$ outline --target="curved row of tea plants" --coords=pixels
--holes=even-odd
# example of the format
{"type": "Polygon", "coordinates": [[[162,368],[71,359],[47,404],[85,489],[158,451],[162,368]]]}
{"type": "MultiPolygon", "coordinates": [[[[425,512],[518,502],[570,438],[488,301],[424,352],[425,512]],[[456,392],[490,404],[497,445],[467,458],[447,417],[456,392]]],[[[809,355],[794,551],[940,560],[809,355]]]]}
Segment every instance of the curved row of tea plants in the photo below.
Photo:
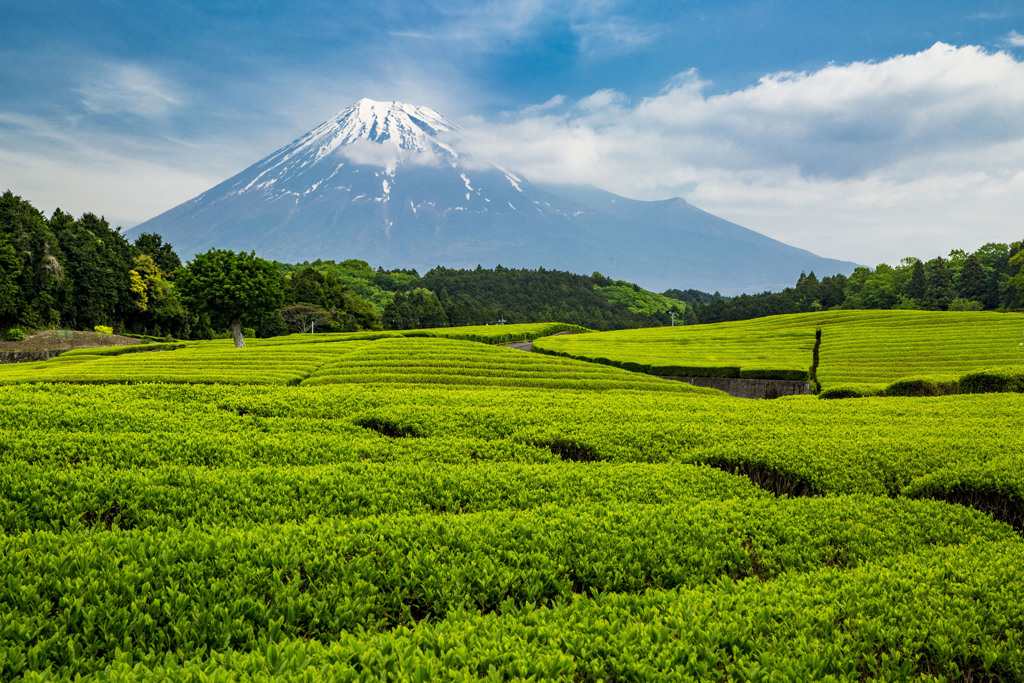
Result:
{"type": "Polygon", "coordinates": [[[446,339],[307,335],[234,350],[221,341],[154,353],[43,364],[78,371],[80,382],[35,380],[0,387],[0,679],[171,680],[333,679],[338,680],[452,679],[639,680],[1021,678],[1024,544],[1014,529],[967,505],[1004,519],[1022,497],[1024,396],[1011,394],[829,402],[806,397],[751,402],[603,366],[446,339]],[[340,383],[281,386],[295,378],[350,378],[340,383]],[[117,365],[135,371],[131,383],[118,383],[117,365]],[[149,379],[177,372],[175,383],[148,383],[149,379]]]}
{"type": "Polygon", "coordinates": [[[0,527],[8,533],[36,530],[58,530],[79,525],[141,529],[167,529],[186,525],[240,525],[297,522],[312,518],[431,513],[461,514],[494,510],[524,510],[545,505],[659,505],[740,498],[763,498],[769,495],[745,478],[731,476],[717,469],[675,464],[604,463],[585,468],[573,463],[543,463],[481,462],[471,466],[433,462],[387,462],[349,461],[332,464],[289,466],[210,467],[193,465],[146,468],[113,468],[103,465],[81,465],[71,469],[44,463],[0,469],[0,527]]]}
{"type": "MultiPolygon", "coordinates": [[[[580,361],[546,357],[469,341],[432,337],[421,338],[390,335],[369,340],[364,333],[323,340],[317,335],[295,335],[287,341],[275,340],[236,350],[229,341],[202,342],[161,352],[115,355],[70,352],[50,361],[0,366],[0,384],[52,382],[95,384],[124,384],[149,382],[195,384],[300,384],[397,383],[537,387],[577,389],[646,389],[677,392],[708,391],[580,361]]],[[[534,331],[547,329],[532,325],[534,331]]]]}
{"type": "MultiPolygon", "coordinates": [[[[966,509],[934,503],[840,497],[783,501],[757,499],[659,505],[558,507],[458,515],[381,516],[281,524],[159,530],[30,532],[0,538],[0,602],[6,606],[0,645],[11,651],[32,651],[37,664],[70,676],[100,670],[118,650],[195,656],[228,643],[237,651],[258,649],[261,633],[329,642],[339,633],[374,631],[439,620],[454,611],[485,613],[526,605],[553,605],[567,602],[573,595],[630,594],[714,584],[724,579],[770,581],[784,575],[837,566],[850,568],[909,553],[971,543],[1018,543],[1005,527],[966,509]]],[[[5,667],[5,680],[23,671],[5,667]]]]}
{"type": "MultiPolygon", "coordinates": [[[[360,583],[349,593],[322,587],[302,564],[278,569],[243,565],[238,575],[225,564],[246,541],[188,538],[179,550],[120,535],[87,537],[81,556],[92,580],[81,593],[112,589],[106,609],[98,613],[86,599],[52,601],[52,588],[32,576],[4,633],[11,646],[3,664],[5,677],[44,669],[64,677],[95,672],[121,680],[218,678],[224,680],[307,677],[352,680],[512,679],[529,676],[550,680],[631,679],[729,680],[780,677],[793,680],[1019,679],[1024,673],[1020,642],[1024,628],[1024,546],[1018,541],[984,542],[927,549],[849,568],[826,567],[810,572],[788,573],[773,581],[719,579],[696,587],[576,596],[545,606],[507,601],[485,614],[469,606],[449,611],[439,620],[419,619],[385,633],[330,628],[362,609],[362,594],[389,599],[360,583]],[[192,608],[184,589],[201,581],[191,557],[208,558],[220,570],[203,596],[207,612],[192,608]],[[171,559],[182,554],[177,583],[163,584],[142,561],[171,559]],[[235,579],[251,579],[258,592],[245,595],[235,579]],[[53,636],[18,639],[34,632],[53,636]]],[[[268,535],[267,560],[283,550],[294,563],[308,547],[284,548],[278,536],[268,535]]],[[[28,553],[32,560],[69,553],[58,545],[50,556],[28,553]]],[[[76,575],[53,566],[56,576],[76,575]]]]}
{"type": "Polygon", "coordinates": [[[119,468],[301,466],[372,462],[473,464],[482,462],[557,463],[563,462],[702,463],[747,475],[774,492],[900,494],[922,476],[983,470],[989,480],[1011,488],[1019,501],[1024,493],[1009,464],[1024,462],[1024,432],[1018,428],[1024,400],[1020,393],[941,397],[927,400],[899,398],[838,402],[799,397],[768,402],[749,402],[721,396],[657,391],[570,391],[492,387],[357,384],[305,387],[135,385],[86,387],[51,385],[0,387],[0,462],[15,468],[16,463],[119,468]]]}
{"type": "MultiPolygon", "coordinates": [[[[541,339],[533,345],[538,351],[611,364],[650,374],[799,379],[812,367],[816,331],[822,331],[816,378],[824,390],[846,391],[853,395],[883,394],[888,386],[903,378],[922,378],[933,385],[952,382],[977,371],[1012,365],[1018,360],[1024,325],[1024,314],[985,312],[890,311],[838,311],[774,316],[743,321],[705,325],[606,332],[541,339]]],[[[919,395],[922,389],[896,385],[887,392],[896,396],[907,391],[919,395]]],[[[924,394],[951,393],[938,389],[924,394]]]]}

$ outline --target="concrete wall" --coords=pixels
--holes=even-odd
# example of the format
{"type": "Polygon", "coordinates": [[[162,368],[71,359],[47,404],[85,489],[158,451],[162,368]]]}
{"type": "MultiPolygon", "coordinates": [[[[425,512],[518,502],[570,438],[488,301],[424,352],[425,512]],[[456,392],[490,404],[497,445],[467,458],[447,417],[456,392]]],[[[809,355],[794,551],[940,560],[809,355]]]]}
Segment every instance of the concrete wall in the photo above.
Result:
{"type": "Polygon", "coordinates": [[[804,381],[722,378],[672,376],[660,376],[664,379],[686,382],[695,386],[712,388],[721,390],[734,397],[756,399],[768,399],[791,395],[803,395],[813,393],[811,383],[804,381]]]}

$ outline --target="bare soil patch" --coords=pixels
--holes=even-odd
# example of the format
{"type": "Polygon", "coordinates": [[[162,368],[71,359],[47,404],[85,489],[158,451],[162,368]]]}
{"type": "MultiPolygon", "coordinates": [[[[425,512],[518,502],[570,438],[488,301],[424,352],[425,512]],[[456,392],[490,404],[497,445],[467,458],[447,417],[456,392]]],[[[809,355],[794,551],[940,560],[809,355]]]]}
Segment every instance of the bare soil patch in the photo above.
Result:
{"type": "Polygon", "coordinates": [[[141,344],[146,342],[139,339],[117,335],[105,335],[89,331],[74,331],[72,335],[68,335],[66,331],[59,335],[57,330],[44,330],[32,334],[22,341],[8,341],[0,339],[0,352],[7,351],[22,351],[65,350],[96,347],[119,346],[141,344]]]}

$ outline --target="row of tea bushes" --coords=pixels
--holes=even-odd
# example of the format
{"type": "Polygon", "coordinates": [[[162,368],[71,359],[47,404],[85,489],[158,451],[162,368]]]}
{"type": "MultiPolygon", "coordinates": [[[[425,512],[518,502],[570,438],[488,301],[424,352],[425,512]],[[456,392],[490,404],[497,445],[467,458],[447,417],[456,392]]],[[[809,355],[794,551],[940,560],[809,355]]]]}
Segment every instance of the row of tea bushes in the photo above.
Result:
{"type": "MultiPolygon", "coordinates": [[[[730,323],[606,332],[544,339],[534,343],[537,350],[662,375],[680,375],[782,379],[803,379],[814,364],[815,334],[821,333],[816,377],[823,390],[848,395],[884,394],[886,387],[903,378],[929,378],[925,391],[943,392],[941,384],[972,373],[1013,364],[1020,351],[1019,345],[1024,326],[1024,313],[901,311],[888,311],[835,311],[774,316],[730,323]]],[[[923,385],[916,389],[899,384],[891,390],[898,395],[917,395],[923,385]]]]}

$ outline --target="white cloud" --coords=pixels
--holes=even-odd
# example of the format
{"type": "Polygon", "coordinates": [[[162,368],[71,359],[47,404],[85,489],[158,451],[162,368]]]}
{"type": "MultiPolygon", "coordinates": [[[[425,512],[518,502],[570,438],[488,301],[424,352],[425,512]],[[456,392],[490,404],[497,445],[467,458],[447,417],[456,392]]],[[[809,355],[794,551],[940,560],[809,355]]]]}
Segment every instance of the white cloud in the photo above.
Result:
{"type": "MultiPolygon", "coordinates": [[[[129,134],[111,137],[107,133],[84,130],[73,125],[33,116],[0,112],[0,192],[8,189],[29,201],[38,209],[48,214],[58,207],[75,216],[88,212],[103,215],[115,226],[129,227],[154,216],[209,188],[237,171],[230,161],[213,163],[209,160],[229,157],[225,147],[215,143],[203,144],[201,152],[208,161],[202,165],[181,163],[182,150],[161,140],[141,142],[129,134]],[[202,170],[181,170],[189,167],[202,170]]],[[[200,154],[198,150],[190,149],[185,154],[200,154]]]]}
{"type": "Polygon", "coordinates": [[[1003,40],[1004,44],[1011,47],[1024,47],[1024,35],[1014,30],[1009,33],[1003,40]]]}
{"type": "Polygon", "coordinates": [[[542,103],[533,105],[529,105],[519,110],[518,115],[522,117],[528,117],[535,116],[559,108],[565,103],[566,99],[564,95],[558,94],[546,101],[542,103]]]}
{"type": "Polygon", "coordinates": [[[603,89],[579,100],[577,107],[581,111],[593,114],[610,111],[614,113],[619,113],[622,107],[628,103],[628,98],[623,94],[611,89],[603,89]]]}
{"type": "Polygon", "coordinates": [[[368,141],[355,141],[357,142],[336,149],[347,159],[353,163],[363,165],[382,166],[392,171],[399,163],[426,166],[439,166],[444,160],[437,153],[431,150],[418,151],[401,149],[395,145],[387,144],[380,144],[368,141]]]}
{"type": "Polygon", "coordinates": [[[976,246],[984,242],[1020,239],[1024,201],[1019,178],[1024,148],[1024,64],[1005,53],[988,53],[977,47],[954,48],[940,43],[925,51],[884,61],[832,65],[811,73],[772,73],[747,90],[707,96],[707,84],[693,71],[679,75],[664,91],[630,106],[622,94],[601,90],[559,114],[519,116],[497,125],[470,126],[462,133],[473,152],[540,181],[589,183],[635,198],[656,199],[680,194],[702,208],[785,241],[828,255],[871,263],[976,246]]]}
{"type": "Polygon", "coordinates": [[[66,160],[60,161],[37,155],[9,150],[0,145],[0,165],[11,172],[11,180],[0,186],[4,190],[9,189],[30,202],[38,209],[49,215],[57,208],[76,216],[89,212],[105,216],[112,226],[132,227],[141,221],[170,209],[176,203],[197,195],[222,180],[221,176],[184,171],[166,164],[105,154],[92,157],[87,165],[66,160]],[[179,197],[169,204],[167,197],[179,197]]]}
{"type": "Polygon", "coordinates": [[[163,116],[184,104],[184,99],[176,85],[151,69],[136,64],[122,63],[103,63],[96,66],[84,79],[78,90],[81,97],[81,103],[88,112],[103,114],[129,114],[146,118],[163,116]]]}

